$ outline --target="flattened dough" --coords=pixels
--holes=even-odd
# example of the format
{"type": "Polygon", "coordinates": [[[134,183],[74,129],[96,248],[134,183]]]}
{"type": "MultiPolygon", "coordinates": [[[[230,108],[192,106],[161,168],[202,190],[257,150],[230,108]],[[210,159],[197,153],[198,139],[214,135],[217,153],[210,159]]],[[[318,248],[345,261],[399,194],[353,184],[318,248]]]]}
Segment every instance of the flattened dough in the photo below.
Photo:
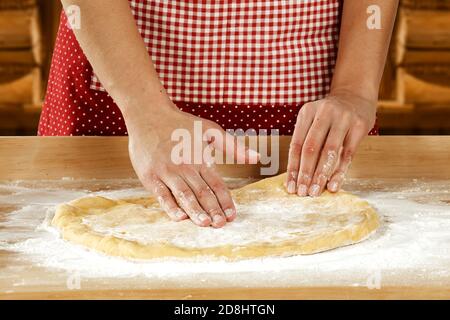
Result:
{"type": "Polygon", "coordinates": [[[333,194],[326,192],[318,198],[303,198],[287,194],[284,185],[285,174],[263,180],[232,191],[238,211],[237,219],[220,229],[198,227],[188,220],[176,223],[169,220],[154,198],[114,200],[101,197],[86,197],[59,206],[51,223],[59,229],[64,239],[110,255],[133,259],[149,259],[170,257],[193,258],[200,256],[224,257],[233,260],[269,256],[286,256],[316,253],[356,243],[363,240],[376,230],[379,224],[379,218],[374,209],[365,201],[353,195],[343,192],[333,194]]]}

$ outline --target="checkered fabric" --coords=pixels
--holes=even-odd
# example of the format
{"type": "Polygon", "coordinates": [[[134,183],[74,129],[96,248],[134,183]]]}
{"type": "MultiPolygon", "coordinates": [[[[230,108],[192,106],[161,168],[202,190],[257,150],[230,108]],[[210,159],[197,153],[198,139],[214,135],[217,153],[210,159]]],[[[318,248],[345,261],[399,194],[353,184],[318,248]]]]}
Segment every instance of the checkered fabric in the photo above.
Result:
{"type": "MultiPolygon", "coordinates": [[[[300,104],[322,98],[328,91],[335,62],[340,0],[204,0],[198,1],[176,0],[130,0],[130,5],[140,32],[151,56],[157,71],[172,100],[183,102],[203,104],[275,105],[300,104]]],[[[92,74],[91,89],[104,91],[99,79],[92,74]]]]}

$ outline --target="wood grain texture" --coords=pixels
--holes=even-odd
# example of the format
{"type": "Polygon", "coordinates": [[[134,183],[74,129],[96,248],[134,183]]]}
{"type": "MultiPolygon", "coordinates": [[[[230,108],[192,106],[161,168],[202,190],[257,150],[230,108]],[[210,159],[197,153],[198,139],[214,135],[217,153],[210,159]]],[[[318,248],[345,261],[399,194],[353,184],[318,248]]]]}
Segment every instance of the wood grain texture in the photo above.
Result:
{"type": "Polygon", "coordinates": [[[401,9],[399,13],[399,17],[397,39],[399,42],[408,48],[437,49],[450,49],[450,11],[417,10],[401,9]]]}
{"type": "Polygon", "coordinates": [[[435,74],[429,74],[423,73],[418,76],[417,73],[409,72],[403,68],[399,68],[397,74],[397,87],[398,99],[401,103],[406,104],[410,103],[417,104],[446,104],[450,103],[450,85],[448,81],[450,81],[450,76],[443,75],[441,76],[432,76],[435,74]]]}
{"type": "Polygon", "coordinates": [[[34,9],[20,10],[10,10],[0,11],[0,49],[6,49],[31,48],[39,44],[41,35],[38,11],[35,7],[34,9]]]}
{"type": "Polygon", "coordinates": [[[450,8],[450,1],[448,0],[401,0],[401,6],[405,8],[415,9],[432,10],[449,10],[450,8]]]}
{"type": "Polygon", "coordinates": [[[0,105],[0,136],[5,135],[35,135],[37,131],[37,128],[40,116],[41,108],[40,106],[26,105],[0,105]]]}
{"type": "Polygon", "coordinates": [[[12,50],[0,50],[0,64],[16,64],[32,66],[38,65],[41,63],[40,58],[36,56],[34,50],[26,49],[12,50]]]}
{"type": "MultiPolygon", "coordinates": [[[[127,137],[2,137],[0,141],[0,179],[60,179],[64,177],[72,177],[77,179],[106,178],[124,178],[135,177],[128,155],[127,137]]],[[[370,178],[450,178],[450,136],[382,136],[378,137],[367,137],[360,146],[349,173],[349,177],[370,178]]],[[[219,170],[225,175],[232,177],[260,177],[259,165],[218,165],[219,170]]],[[[287,159],[290,137],[280,137],[279,143],[280,157],[280,172],[285,170],[287,163],[287,159]]]]}
{"type": "Polygon", "coordinates": [[[4,65],[0,67],[0,104],[16,104],[20,105],[27,104],[34,104],[36,105],[41,103],[41,92],[42,87],[41,80],[41,74],[39,68],[32,68],[21,65],[4,65]]]}
{"type": "MultiPolygon", "coordinates": [[[[366,287],[338,286],[320,287],[250,288],[235,287],[215,288],[180,288],[176,281],[163,284],[171,289],[153,288],[144,278],[83,279],[82,290],[68,290],[66,283],[68,275],[65,270],[48,270],[25,259],[18,254],[0,250],[0,270],[22,270],[8,277],[0,278],[0,299],[445,299],[449,299],[448,279],[443,279],[440,284],[420,286],[395,286],[386,284],[379,289],[370,290],[366,287]],[[23,285],[13,285],[23,281],[23,285]]],[[[87,137],[66,137],[50,138],[30,137],[26,138],[14,137],[0,138],[0,179],[59,179],[70,176],[81,178],[125,178],[134,176],[127,154],[127,138],[87,137]]],[[[449,153],[450,147],[450,137],[368,137],[361,147],[351,171],[351,176],[356,177],[418,178],[423,177],[441,179],[450,179],[449,153]]],[[[229,176],[256,177],[260,174],[257,166],[221,167],[222,172],[229,176]]],[[[290,137],[282,137],[280,141],[281,161],[284,167],[290,137]]],[[[0,205],[0,212],[9,212],[17,209],[0,205]]],[[[4,216],[0,213],[0,222],[4,216]]]]}
{"type": "Polygon", "coordinates": [[[0,10],[21,10],[33,8],[36,6],[36,0],[3,0],[1,1],[0,2],[0,10]]]}
{"type": "Polygon", "coordinates": [[[381,132],[393,132],[400,134],[413,131],[420,132],[432,132],[435,134],[442,134],[450,130],[450,108],[445,105],[423,105],[419,104],[415,105],[411,104],[403,104],[396,102],[382,102],[378,110],[378,124],[379,122],[381,132]]]}
{"type": "Polygon", "coordinates": [[[267,299],[272,300],[281,300],[286,299],[290,300],[325,299],[341,300],[348,299],[449,299],[448,287],[383,287],[379,289],[371,289],[360,287],[335,287],[303,287],[281,288],[241,288],[199,289],[195,288],[189,289],[168,289],[146,290],[96,290],[88,291],[84,290],[52,292],[22,292],[6,294],[0,294],[0,299],[6,300],[9,299],[57,299],[61,300],[76,299],[148,299],[179,300],[240,300],[242,299],[261,300],[267,299]]]}
{"type": "Polygon", "coordinates": [[[450,50],[445,49],[443,50],[425,50],[408,48],[404,45],[400,43],[397,43],[397,47],[395,60],[397,65],[401,66],[420,65],[441,64],[446,65],[450,65],[450,50]]]}

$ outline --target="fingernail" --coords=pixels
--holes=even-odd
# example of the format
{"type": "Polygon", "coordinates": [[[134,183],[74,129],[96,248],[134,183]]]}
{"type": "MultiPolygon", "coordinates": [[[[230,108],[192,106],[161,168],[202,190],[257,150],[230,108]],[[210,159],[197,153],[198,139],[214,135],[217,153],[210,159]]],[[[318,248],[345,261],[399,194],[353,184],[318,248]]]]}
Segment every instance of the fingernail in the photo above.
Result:
{"type": "Polygon", "coordinates": [[[331,182],[329,184],[329,190],[333,192],[337,192],[338,190],[338,183],[335,181],[331,182]]]}
{"type": "Polygon", "coordinates": [[[235,213],[235,210],[234,210],[230,208],[228,210],[227,208],[224,212],[226,217],[229,218],[233,217],[235,213]]]}
{"type": "Polygon", "coordinates": [[[314,197],[315,197],[319,196],[320,188],[320,186],[316,184],[315,184],[311,186],[310,191],[310,195],[314,197]]]}
{"type": "Polygon", "coordinates": [[[203,223],[207,222],[211,221],[210,220],[209,216],[203,213],[201,213],[197,215],[198,220],[203,223]]]}
{"type": "Polygon", "coordinates": [[[288,184],[288,193],[292,193],[291,194],[295,193],[295,183],[294,181],[290,181],[288,184]]]}
{"type": "Polygon", "coordinates": [[[307,196],[307,194],[308,190],[306,185],[301,184],[300,186],[299,184],[298,191],[298,195],[303,197],[307,196]]]}
{"type": "Polygon", "coordinates": [[[214,225],[215,224],[223,224],[221,223],[225,222],[224,218],[220,215],[215,215],[213,218],[214,225]]]}

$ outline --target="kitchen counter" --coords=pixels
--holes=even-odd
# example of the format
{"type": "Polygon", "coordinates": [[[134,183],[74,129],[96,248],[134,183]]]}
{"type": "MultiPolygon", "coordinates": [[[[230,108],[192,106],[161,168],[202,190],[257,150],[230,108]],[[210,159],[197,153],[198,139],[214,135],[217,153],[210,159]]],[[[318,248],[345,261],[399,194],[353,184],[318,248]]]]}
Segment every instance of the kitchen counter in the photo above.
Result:
{"type": "MultiPolygon", "coordinates": [[[[114,197],[141,194],[146,194],[136,179],[128,158],[126,138],[87,137],[48,138],[28,137],[0,138],[0,299],[22,298],[59,299],[84,298],[225,299],[260,299],[373,298],[377,299],[428,298],[450,298],[450,187],[450,137],[412,137],[367,137],[360,148],[351,169],[345,189],[369,201],[382,216],[382,225],[375,235],[360,244],[309,256],[262,259],[257,261],[230,262],[218,261],[161,261],[153,263],[127,261],[117,258],[106,257],[62,241],[49,224],[56,204],[90,194],[99,194],[114,197]]],[[[258,165],[225,165],[218,167],[232,188],[260,178],[258,165]]],[[[285,169],[289,137],[280,137],[280,170],[285,169]]]]}

